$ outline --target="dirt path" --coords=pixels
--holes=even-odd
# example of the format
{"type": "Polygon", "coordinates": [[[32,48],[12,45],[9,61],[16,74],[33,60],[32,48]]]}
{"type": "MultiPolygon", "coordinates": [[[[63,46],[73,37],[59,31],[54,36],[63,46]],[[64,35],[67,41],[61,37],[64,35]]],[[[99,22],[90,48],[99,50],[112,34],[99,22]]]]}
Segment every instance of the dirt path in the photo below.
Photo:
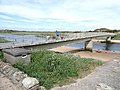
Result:
{"type": "Polygon", "coordinates": [[[76,80],[76,83],[70,84],[71,85],[67,85],[60,87],[56,87],[50,90],[120,90],[120,59],[115,59],[106,63],[102,66],[95,69],[96,70],[87,76],[85,78],[76,80]]]}

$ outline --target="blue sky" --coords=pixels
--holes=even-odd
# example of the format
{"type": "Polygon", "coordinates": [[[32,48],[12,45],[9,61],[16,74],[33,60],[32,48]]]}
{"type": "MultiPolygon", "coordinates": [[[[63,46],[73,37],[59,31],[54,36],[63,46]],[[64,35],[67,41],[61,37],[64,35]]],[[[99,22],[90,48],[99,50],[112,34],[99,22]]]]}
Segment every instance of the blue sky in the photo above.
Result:
{"type": "Polygon", "coordinates": [[[89,30],[93,30],[97,28],[103,28],[116,29],[120,29],[120,0],[0,0],[0,29],[12,29],[21,30],[25,30],[48,31],[53,31],[57,30],[64,31],[74,31],[78,30],[80,31],[89,30]]]}

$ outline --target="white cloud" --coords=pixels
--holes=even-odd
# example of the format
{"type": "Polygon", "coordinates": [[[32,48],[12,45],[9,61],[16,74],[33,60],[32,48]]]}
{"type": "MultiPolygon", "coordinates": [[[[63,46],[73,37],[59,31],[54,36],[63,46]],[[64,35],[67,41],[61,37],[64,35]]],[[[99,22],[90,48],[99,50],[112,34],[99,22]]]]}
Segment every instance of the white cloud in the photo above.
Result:
{"type": "MultiPolygon", "coordinates": [[[[28,18],[28,20],[24,20],[22,19],[18,21],[37,23],[36,22],[41,22],[41,18],[43,19],[42,21],[56,22],[57,23],[56,21],[64,23],[64,22],[71,23],[77,23],[78,27],[80,25],[92,27],[102,27],[115,28],[115,27],[119,28],[120,24],[119,26],[120,17],[119,19],[120,9],[120,0],[74,0],[76,1],[70,0],[51,0],[53,1],[47,0],[1,0],[0,5],[0,13],[6,13],[4,14],[12,15],[16,16],[14,19],[18,16],[26,18],[28,18]],[[47,18],[51,18],[47,20],[46,20],[47,18]],[[55,20],[52,19],[57,19],[55,20]],[[89,22],[86,21],[91,21],[89,22]]],[[[7,16],[0,15],[0,17],[7,19],[12,20],[13,18],[7,16]]],[[[76,24],[73,25],[76,26],[76,24]]],[[[50,28],[49,25],[48,28],[50,28]]],[[[60,27],[58,26],[57,26],[55,27],[60,27]]]]}
{"type": "Polygon", "coordinates": [[[34,19],[42,17],[43,19],[44,14],[43,16],[43,12],[37,10],[30,8],[32,9],[29,8],[17,5],[7,6],[9,5],[1,5],[0,8],[1,9],[0,12],[1,12],[14,15],[20,16],[32,19],[34,19]]]}
{"type": "Polygon", "coordinates": [[[9,17],[10,16],[0,15],[0,18],[9,20],[13,20],[13,18],[9,17]]]}

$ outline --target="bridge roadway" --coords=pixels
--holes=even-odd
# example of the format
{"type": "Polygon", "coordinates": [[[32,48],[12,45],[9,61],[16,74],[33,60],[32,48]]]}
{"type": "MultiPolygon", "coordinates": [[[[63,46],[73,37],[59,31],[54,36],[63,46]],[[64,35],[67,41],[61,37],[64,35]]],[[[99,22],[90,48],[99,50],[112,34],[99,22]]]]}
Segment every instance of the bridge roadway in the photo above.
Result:
{"type": "Polygon", "coordinates": [[[88,41],[92,39],[92,38],[101,37],[110,37],[116,35],[112,33],[95,32],[90,32],[88,33],[70,33],[65,35],[68,37],[65,37],[61,40],[49,39],[51,40],[45,40],[34,42],[30,41],[32,42],[17,42],[3,43],[0,44],[0,50],[8,48],[17,48],[15,47],[23,48],[21,47],[32,50],[36,49],[34,50],[43,49],[49,49],[55,47],[61,46],[66,44],[75,43],[79,43],[81,41],[88,41]]]}

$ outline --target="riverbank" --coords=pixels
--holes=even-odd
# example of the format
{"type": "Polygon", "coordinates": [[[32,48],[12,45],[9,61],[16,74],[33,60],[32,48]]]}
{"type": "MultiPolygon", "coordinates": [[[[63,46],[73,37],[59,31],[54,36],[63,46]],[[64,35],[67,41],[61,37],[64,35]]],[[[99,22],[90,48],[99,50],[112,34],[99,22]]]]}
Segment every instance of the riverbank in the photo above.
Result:
{"type": "Polygon", "coordinates": [[[116,52],[105,50],[98,50],[100,51],[94,50],[93,52],[85,51],[84,51],[81,49],[70,47],[64,46],[60,46],[62,47],[52,48],[54,49],[49,49],[49,50],[61,53],[72,53],[72,54],[80,56],[82,58],[91,58],[104,61],[109,61],[115,58],[120,58],[120,52],[116,52]]]}

